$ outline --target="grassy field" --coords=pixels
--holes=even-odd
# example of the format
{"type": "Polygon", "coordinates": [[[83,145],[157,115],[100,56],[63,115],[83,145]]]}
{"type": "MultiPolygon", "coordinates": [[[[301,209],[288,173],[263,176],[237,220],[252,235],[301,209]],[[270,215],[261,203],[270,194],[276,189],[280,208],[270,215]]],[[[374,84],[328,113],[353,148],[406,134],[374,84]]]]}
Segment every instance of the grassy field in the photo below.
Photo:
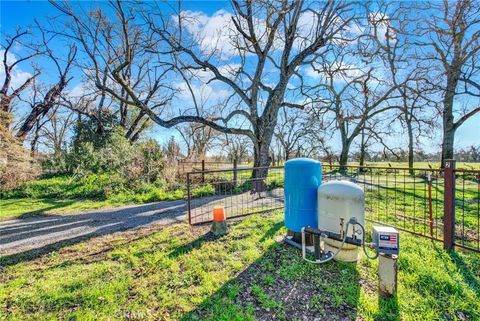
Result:
{"type": "Polygon", "coordinates": [[[160,231],[146,230],[119,233],[89,240],[79,244],[58,249],[44,256],[12,257],[0,258],[2,269],[0,276],[0,320],[107,320],[118,319],[141,320],[250,320],[259,319],[300,320],[317,318],[324,320],[480,320],[480,256],[470,253],[443,251],[439,243],[401,233],[401,253],[399,259],[399,288],[397,297],[385,300],[377,297],[376,260],[370,261],[364,258],[357,264],[333,262],[317,266],[302,261],[299,251],[276,241],[285,233],[281,212],[273,214],[258,215],[230,222],[230,233],[226,236],[216,239],[208,234],[208,227],[190,227],[185,224],[176,224],[160,231]]]}

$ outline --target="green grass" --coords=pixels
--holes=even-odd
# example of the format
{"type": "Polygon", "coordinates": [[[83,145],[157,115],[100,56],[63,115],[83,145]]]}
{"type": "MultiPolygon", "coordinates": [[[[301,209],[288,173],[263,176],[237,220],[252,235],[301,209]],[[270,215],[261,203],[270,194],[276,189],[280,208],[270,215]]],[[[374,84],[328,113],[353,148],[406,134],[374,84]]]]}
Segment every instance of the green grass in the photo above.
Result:
{"type": "Polygon", "coordinates": [[[471,253],[447,252],[441,249],[441,244],[402,233],[399,263],[399,280],[398,297],[380,301],[376,295],[377,279],[376,274],[377,262],[364,259],[356,265],[336,262],[319,265],[310,264],[303,261],[298,250],[276,242],[274,237],[285,234],[281,212],[273,214],[257,215],[230,223],[230,232],[226,236],[216,239],[206,234],[208,227],[191,227],[185,224],[176,224],[158,231],[125,232],[93,239],[55,251],[41,257],[23,261],[10,257],[0,258],[2,269],[0,276],[0,320],[100,320],[125,319],[148,320],[215,320],[294,319],[300,314],[333,320],[480,320],[480,255],[471,253]]]}

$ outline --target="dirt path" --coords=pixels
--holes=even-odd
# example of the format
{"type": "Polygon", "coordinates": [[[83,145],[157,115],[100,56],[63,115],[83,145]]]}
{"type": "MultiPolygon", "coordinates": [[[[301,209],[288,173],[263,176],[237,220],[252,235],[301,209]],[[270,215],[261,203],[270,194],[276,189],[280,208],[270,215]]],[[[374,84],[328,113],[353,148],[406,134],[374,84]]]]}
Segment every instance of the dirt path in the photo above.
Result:
{"type": "MultiPolygon", "coordinates": [[[[154,225],[162,226],[176,222],[187,222],[187,202],[183,200],[177,200],[130,206],[111,209],[93,211],[72,215],[42,215],[34,217],[0,222],[0,256],[37,255],[43,254],[60,247],[80,242],[90,238],[120,231],[150,227],[154,225]]],[[[193,223],[199,223],[209,219],[214,205],[222,205],[226,207],[229,214],[244,214],[245,209],[256,209],[265,207],[282,201],[277,193],[258,199],[248,193],[234,195],[217,195],[193,200],[191,205],[193,223]]]]}

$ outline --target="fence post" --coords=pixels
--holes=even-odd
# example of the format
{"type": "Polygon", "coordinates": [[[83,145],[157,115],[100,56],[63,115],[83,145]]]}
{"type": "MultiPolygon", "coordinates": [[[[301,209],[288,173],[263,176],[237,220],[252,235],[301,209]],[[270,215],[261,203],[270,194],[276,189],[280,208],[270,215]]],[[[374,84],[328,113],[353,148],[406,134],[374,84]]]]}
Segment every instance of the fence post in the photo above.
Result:
{"type": "Polygon", "coordinates": [[[444,249],[451,249],[454,247],[455,235],[455,160],[445,160],[444,177],[444,249]]]}
{"type": "Polygon", "coordinates": [[[191,189],[190,173],[187,173],[187,202],[188,220],[190,226],[192,224],[191,217],[191,189]]]}
{"type": "Polygon", "coordinates": [[[237,185],[237,173],[238,175],[237,166],[237,158],[234,158],[233,163],[233,183],[235,188],[237,185]]]}
{"type": "Polygon", "coordinates": [[[204,174],[205,168],[205,161],[203,158],[201,162],[202,176],[202,183],[206,182],[205,181],[205,172],[204,174]]]}

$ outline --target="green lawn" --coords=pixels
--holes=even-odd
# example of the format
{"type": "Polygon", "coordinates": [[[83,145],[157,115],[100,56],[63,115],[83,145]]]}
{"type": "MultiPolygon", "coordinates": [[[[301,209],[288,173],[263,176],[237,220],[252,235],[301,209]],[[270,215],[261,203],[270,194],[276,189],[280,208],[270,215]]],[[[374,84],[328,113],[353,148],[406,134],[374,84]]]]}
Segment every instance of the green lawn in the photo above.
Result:
{"type": "Polygon", "coordinates": [[[0,257],[0,320],[103,320],[122,319],[145,320],[208,320],[301,319],[348,320],[480,320],[480,256],[472,253],[442,251],[441,244],[401,233],[401,252],[399,260],[399,289],[397,298],[380,301],[376,294],[376,276],[377,262],[363,259],[358,265],[334,262],[318,266],[302,261],[299,251],[276,241],[285,232],[281,212],[273,214],[256,215],[230,223],[230,234],[217,240],[208,235],[208,227],[191,227],[185,224],[176,224],[159,231],[144,230],[119,233],[94,239],[62,248],[40,257],[0,257]]]}

